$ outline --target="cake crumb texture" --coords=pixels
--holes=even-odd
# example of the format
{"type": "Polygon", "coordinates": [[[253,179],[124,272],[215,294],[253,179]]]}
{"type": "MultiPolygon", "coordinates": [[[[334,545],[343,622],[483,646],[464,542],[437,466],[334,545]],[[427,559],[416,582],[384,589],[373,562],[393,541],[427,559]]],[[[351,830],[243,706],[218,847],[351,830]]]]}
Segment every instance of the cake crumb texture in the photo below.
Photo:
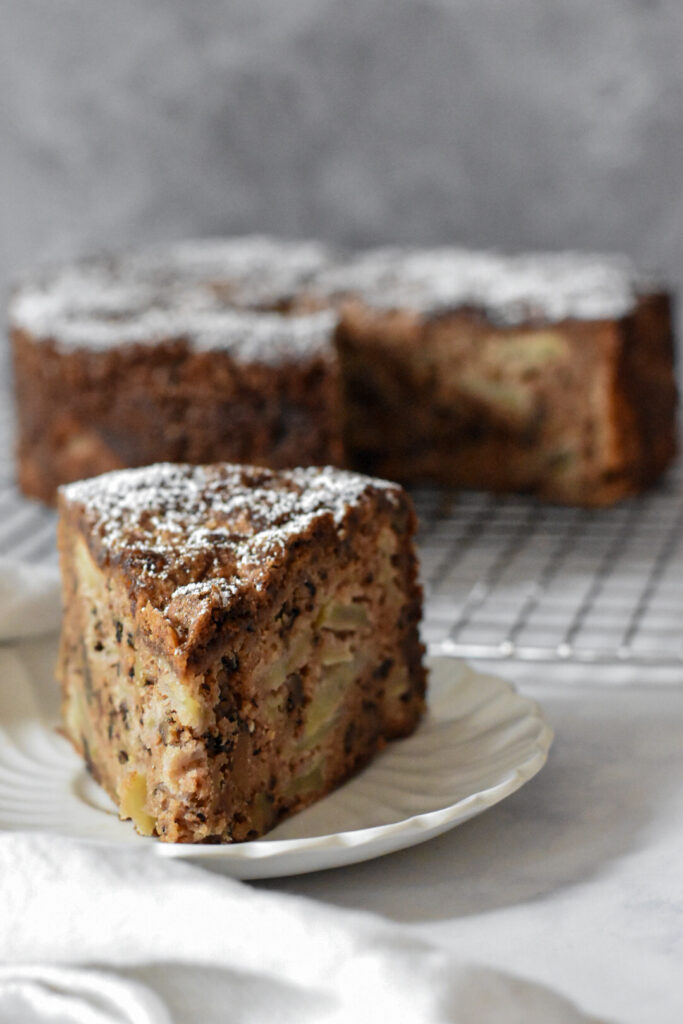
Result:
{"type": "Polygon", "coordinates": [[[65,730],[91,771],[141,833],[172,842],[230,842],[256,838],[284,818],[324,795],[366,764],[390,740],[412,732],[424,709],[425,675],[418,632],[421,604],[413,542],[415,516],[409,499],[399,486],[333,468],[273,472],[259,467],[166,465],[112,473],[65,487],[60,494],[60,544],[65,612],[59,663],[65,730]]]}

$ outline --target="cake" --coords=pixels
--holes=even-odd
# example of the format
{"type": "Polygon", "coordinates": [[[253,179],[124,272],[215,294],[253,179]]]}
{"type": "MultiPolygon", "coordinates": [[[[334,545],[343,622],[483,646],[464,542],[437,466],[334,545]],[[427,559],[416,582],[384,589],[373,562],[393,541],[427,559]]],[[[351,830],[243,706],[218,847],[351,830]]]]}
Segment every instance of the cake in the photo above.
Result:
{"type": "Polygon", "coordinates": [[[64,616],[58,670],[62,690],[65,731],[95,777],[140,832],[170,842],[232,842],[257,838],[283,818],[320,798],[363,766],[387,741],[409,734],[416,726],[424,706],[425,678],[418,632],[421,604],[413,542],[415,518],[410,500],[399,486],[333,468],[280,471],[224,464],[209,466],[162,464],[115,472],[61,488],[59,536],[63,584],[64,616]]]}
{"type": "Polygon", "coordinates": [[[179,246],[156,252],[90,260],[52,272],[17,292],[11,310],[18,434],[18,477],[24,494],[53,503],[58,485],[110,470],[164,461],[202,463],[224,461],[281,466],[343,464],[338,364],[333,339],[338,319],[331,310],[285,316],[277,311],[306,280],[313,267],[326,259],[323,248],[306,243],[286,245],[256,238],[247,242],[179,246]]]}
{"type": "Polygon", "coordinates": [[[19,481],[25,493],[50,502],[58,484],[115,468],[163,461],[200,463],[226,460],[282,467],[333,463],[404,482],[429,481],[448,486],[528,492],[546,500],[586,506],[609,504],[654,484],[676,451],[676,395],[670,297],[623,258],[566,253],[509,256],[450,248],[429,250],[394,248],[340,256],[317,244],[256,238],[188,243],[80,263],[27,283],[16,291],[10,309],[19,428],[19,481]]]}
{"type": "Polygon", "coordinates": [[[435,250],[384,249],[352,258],[348,263],[322,269],[313,283],[313,303],[342,310],[337,342],[344,392],[346,458],[357,468],[406,483],[427,480],[447,485],[493,491],[530,492],[549,501],[586,506],[611,504],[656,482],[676,452],[676,392],[670,300],[666,292],[639,276],[627,260],[570,253],[511,256],[446,248],[435,250]]]}

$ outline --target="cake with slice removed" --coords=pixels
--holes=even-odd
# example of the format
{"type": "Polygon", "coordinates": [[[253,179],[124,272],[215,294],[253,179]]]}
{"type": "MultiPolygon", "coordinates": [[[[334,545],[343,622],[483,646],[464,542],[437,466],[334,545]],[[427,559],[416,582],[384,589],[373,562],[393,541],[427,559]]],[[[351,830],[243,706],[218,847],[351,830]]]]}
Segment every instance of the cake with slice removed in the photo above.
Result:
{"type": "Polygon", "coordinates": [[[140,469],[118,471],[61,488],[59,538],[63,579],[64,618],[58,670],[66,732],[94,775],[140,832],[171,842],[230,842],[259,837],[281,819],[318,799],[363,766],[388,740],[411,733],[424,709],[425,675],[418,632],[421,604],[413,542],[415,516],[409,499],[399,486],[331,468],[281,471],[224,464],[205,466],[161,464],[140,469]]]}
{"type": "Polygon", "coordinates": [[[342,255],[315,243],[247,237],[186,243],[86,260],[27,279],[13,294],[9,314],[14,360],[19,482],[24,494],[53,502],[57,485],[109,470],[158,462],[205,463],[228,461],[282,468],[331,463],[408,484],[425,481],[455,487],[530,493],[548,501],[587,506],[609,505],[655,484],[675,456],[677,398],[671,304],[669,292],[622,257],[565,252],[509,255],[452,248],[392,248],[342,255]]]}

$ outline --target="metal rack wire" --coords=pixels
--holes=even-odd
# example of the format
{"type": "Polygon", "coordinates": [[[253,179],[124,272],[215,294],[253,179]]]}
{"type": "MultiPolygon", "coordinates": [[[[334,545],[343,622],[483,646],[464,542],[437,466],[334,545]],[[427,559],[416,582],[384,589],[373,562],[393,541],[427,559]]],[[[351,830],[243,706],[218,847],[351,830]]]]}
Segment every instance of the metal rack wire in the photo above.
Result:
{"type": "MultiPolygon", "coordinates": [[[[418,540],[426,599],[423,637],[431,649],[471,659],[483,659],[683,667],[683,468],[677,466],[659,489],[610,509],[588,510],[547,506],[526,498],[422,489],[413,492],[421,526],[418,540]]],[[[12,461],[7,453],[0,461],[0,556],[11,556],[34,564],[55,561],[55,513],[21,497],[14,486],[12,461]]],[[[9,452],[11,425],[7,404],[0,411],[0,451],[9,452]]]]}
{"type": "Polygon", "coordinates": [[[481,494],[447,494],[424,490],[414,494],[421,523],[420,548],[426,595],[425,639],[430,646],[455,655],[474,658],[602,664],[625,663],[683,667],[683,475],[678,467],[658,490],[610,509],[587,510],[544,506],[530,499],[514,497],[496,498],[481,494]]]}

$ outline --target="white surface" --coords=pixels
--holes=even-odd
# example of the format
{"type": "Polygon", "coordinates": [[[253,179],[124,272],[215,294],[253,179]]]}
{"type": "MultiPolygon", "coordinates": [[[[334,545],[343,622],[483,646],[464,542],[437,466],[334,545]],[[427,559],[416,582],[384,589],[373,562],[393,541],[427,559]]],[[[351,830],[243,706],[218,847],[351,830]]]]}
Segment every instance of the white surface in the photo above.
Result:
{"type": "Polygon", "coordinates": [[[482,676],[454,659],[434,659],[431,664],[432,693],[429,713],[415,735],[389,746],[363,773],[316,805],[286,821],[260,841],[229,846],[165,844],[138,836],[130,823],[122,823],[106,795],[89,777],[81,760],[55,729],[58,720],[57,693],[51,676],[57,643],[48,639],[34,645],[34,660],[30,666],[11,651],[0,651],[0,831],[44,831],[118,847],[131,845],[170,858],[189,858],[216,861],[225,872],[237,878],[277,877],[354,863],[421,843],[484,811],[515,791],[542,768],[553,736],[537,705],[494,676],[482,676]]]}
{"type": "Polygon", "coordinates": [[[404,924],[452,952],[552,984],[609,1021],[631,1024],[679,1024],[683,1017],[683,870],[683,689],[654,686],[644,675],[641,688],[596,688],[592,672],[495,665],[495,671],[515,679],[523,691],[540,700],[557,736],[547,766],[528,787],[479,819],[410,853],[399,853],[378,863],[278,883],[279,890],[304,894],[344,907],[362,906],[404,924]]]}
{"type": "Polygon", "coordinates": [[[30,565],[3,556],[0,560],[0,641],[51,633],[58,629],[61,619],[59,600],[60,587],[59,574],[56,566],[47,564],[30,565]]]}

